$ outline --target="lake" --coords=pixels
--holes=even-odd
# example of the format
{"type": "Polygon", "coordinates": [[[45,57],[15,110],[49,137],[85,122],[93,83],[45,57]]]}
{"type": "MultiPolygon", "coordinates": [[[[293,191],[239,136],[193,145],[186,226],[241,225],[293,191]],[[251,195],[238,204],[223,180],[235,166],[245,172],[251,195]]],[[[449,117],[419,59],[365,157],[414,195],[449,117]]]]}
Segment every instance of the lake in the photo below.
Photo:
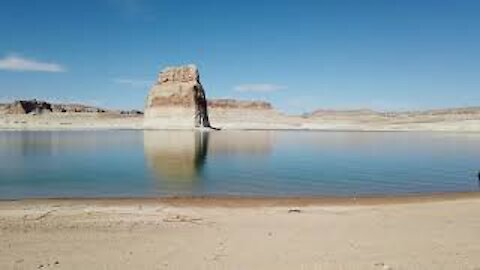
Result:
{"type": "Polygon", "coordinates": [[[152,197],[175,196],[270,196],[274,197],[319,196],[384,196],[479,191],[479,181],[476,175],[480,169],[480,134],[456,133],[389,132],[255,131],[220,131],[214,132],[180,131],[0,131],[0,199],[76,197],[152,197]]]}

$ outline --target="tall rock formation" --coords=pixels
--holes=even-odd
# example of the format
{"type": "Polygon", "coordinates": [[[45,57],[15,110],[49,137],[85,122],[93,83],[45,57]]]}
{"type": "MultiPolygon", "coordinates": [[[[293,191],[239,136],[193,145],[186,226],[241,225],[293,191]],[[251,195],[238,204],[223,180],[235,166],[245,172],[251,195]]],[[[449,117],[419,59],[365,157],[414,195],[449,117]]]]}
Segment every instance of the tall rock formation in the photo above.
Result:
{"type": "Polygon", "coordinates": [[[170,67],[163,70],[159,75],[157,81],[150,91],[147,100],[145,111],[145,122],[147,127],[172,127],[181,126],[210,127],[205,91],[200,81],[199,71],[195,65],[188,65],[179,67],[170,67]]]}

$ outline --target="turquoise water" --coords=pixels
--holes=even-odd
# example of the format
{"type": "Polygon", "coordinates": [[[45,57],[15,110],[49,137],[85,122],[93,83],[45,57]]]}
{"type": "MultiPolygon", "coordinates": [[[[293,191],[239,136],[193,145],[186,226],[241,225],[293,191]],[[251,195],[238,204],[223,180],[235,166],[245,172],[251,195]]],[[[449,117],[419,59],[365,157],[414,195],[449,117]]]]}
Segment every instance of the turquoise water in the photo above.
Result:
{"type": "Polygon", "coordinates": [[[0,199],[59,197],[154,197],[180,195],[197,196],[367,196],[425,194],[444,192],[470,192],[480,190],[477,174],[480,169],[480,134],[381,132],[319,132],[297,131],[230,131],[208,132],[180,131],[79,131],[35,132],[1,131],[0,136],[0,199]]]}

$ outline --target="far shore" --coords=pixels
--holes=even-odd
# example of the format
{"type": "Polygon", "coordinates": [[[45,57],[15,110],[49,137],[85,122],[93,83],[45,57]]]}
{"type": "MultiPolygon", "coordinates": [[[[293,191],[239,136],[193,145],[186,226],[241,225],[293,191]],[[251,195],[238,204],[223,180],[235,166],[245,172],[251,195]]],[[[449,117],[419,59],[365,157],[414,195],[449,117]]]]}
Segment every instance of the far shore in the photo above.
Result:
{"type": "MultiPolygon", "coordinates": [[[[304,118],[296,116],[271,115],[263,117],[252,114],[244,116],[239,113],[240,117],[211,117],[212,126],[224,130],[286,130],[309,131],[419,131],[446,132],[465,132],[476,133],[480,132],[480,119],[463,119],[458,116],[450,116],[443,119],[433,119],[421,117],[412,117],[404,119],[385,119],[369,118],[365,119],[361,117],[351,116],[344,118],[304,118]]],[[[127,116],[80,113],[69,115],[52,113],[47,115],[0,115],[0,130],[27,131],[40,131],[45,130],[49,131],[66,130],[195,130],[193,126],[184,124],[184,119],[166,118],[160,118],[153,123],[145,124],[142,116],[127,116]]]]}

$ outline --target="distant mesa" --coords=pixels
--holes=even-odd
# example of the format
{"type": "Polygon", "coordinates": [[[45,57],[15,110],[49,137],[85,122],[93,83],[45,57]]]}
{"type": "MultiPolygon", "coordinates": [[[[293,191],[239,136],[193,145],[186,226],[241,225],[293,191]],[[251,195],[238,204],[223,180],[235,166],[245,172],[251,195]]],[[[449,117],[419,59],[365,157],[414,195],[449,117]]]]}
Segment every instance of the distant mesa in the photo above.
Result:
{"type": "Polygon", "coordinates": [[[136,110],[131,110],[119,111],[109,110],[93,106],[84,105],[80,104],[72,104],[52,103],[44,101],[40,101],[35,99],[29,100],[18,100],[11,103],[0,104],[0,112],[7,114],[14,114],[18,115],[33,114],[33,115],[49,113],[117,113],[123,115],[143,115],[143,112],[136,110]]]}
{"type": "Polygon", "coordinates": [[[216,99],[212,100],[208,100],[208,104],[209,108],[216,109],[242,109],[263,110],[272,110],[273,108],[271,104],[267,102],[261,101],[244,101],[232,99],[216,99]]]}
{"type": "Polygon", "coordinates": [[[53,110],[52,105],[46,102],[42,101],[38,101],[34,99],[35,100],[24,100],[14,101],[13,103],[9,104],[5,104],[1,107],[3,107],[3,111],[8,114],[38,114],[46,112],[52,112],[53,110]]]}
{"type": "Polygon", "coordinates": [[[76,112],[99,113],[106,112],[107,110],[100,108],[96,107],[77,104],[53,104],[45,101],[41,101],[34,99],[30,100],[18,100],[11,103],[5,104],[2,105],[4,113],[9,114],[32,114],[55,113],[76,112]]]}
{"type": "Polygon", "coordinates": [[[316,110],[310,113],[304,114],[304,117],[321,118],[327,118],[331,117],[336,118],[349,118],[353,119],[366,118],[394,118],[417,117],[464,117],[476,119],[480,113],[480,107],[463,107],[459,108],[454,108],[438,109],[418,111],[390,111],[382,112],[369,109],[343,110],[321,109],[316,110]]]}

